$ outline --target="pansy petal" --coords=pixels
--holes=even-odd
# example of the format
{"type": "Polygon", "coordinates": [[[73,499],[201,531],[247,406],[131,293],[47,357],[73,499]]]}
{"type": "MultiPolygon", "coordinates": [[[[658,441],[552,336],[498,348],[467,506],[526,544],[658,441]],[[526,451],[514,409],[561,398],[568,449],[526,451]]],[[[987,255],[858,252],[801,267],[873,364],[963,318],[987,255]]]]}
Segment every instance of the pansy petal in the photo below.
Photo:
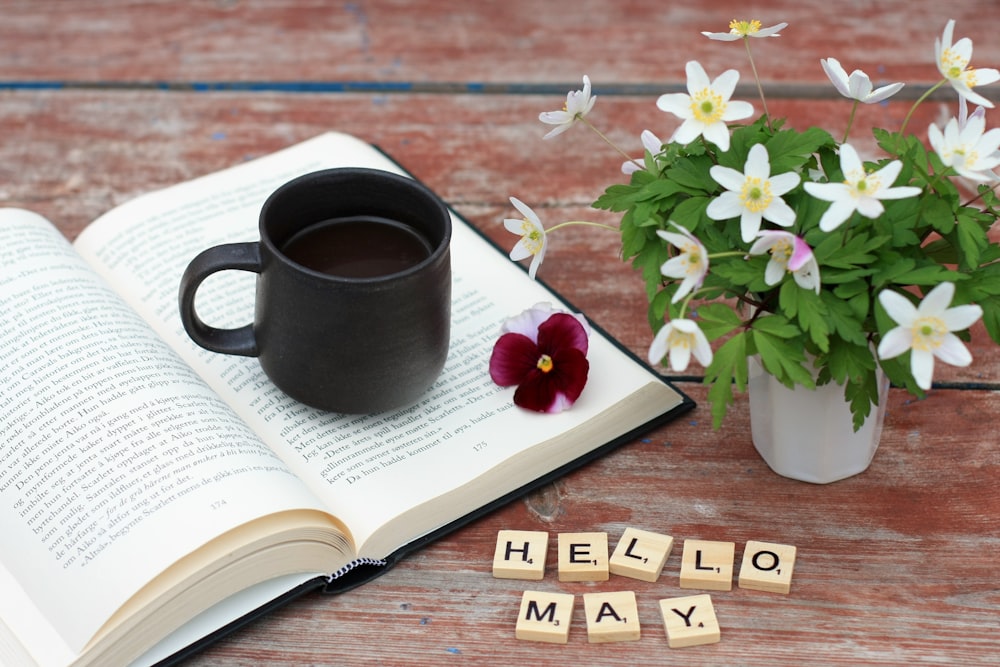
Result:
{"type": "Polygon", "coordinates": [[[556,312],[541,324],[538,328],[538,345],[540,349],[545,350],[577,349],[586,354],[588,350],[589,341],[587,332],[581,324],[574,316],[567,313],[556,312]]]}
{"type": "Polygon", "coordinates": [[[538,348],[532,340],[522,334],[514,333],[506,333],[499,338],[494,346],[489,363],[489,370],[491,378],[496,384],[503,387],[517,385],[524,381],[533,370],[537,368],[538,348]]]}

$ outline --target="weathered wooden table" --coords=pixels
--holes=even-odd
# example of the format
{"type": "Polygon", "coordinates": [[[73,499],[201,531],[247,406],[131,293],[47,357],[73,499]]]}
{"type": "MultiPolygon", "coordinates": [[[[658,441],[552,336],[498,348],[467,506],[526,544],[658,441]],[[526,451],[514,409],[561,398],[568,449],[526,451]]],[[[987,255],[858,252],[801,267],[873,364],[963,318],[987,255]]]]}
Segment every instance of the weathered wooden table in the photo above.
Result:
{"type": "MultiPolygon", "coordinates": [[[[646,128],[668,137],[677,121],[654,108],[657,95],[683,85],[685,61],[698,58],[710,73],[737,66],[750,82],[743,45],[708,41],[699,31],[724,31],[733,17],[790,22],[782,37],[753,43],[773,114],[839,131],[851,106],[829,87],[818,60],[831,55],[879,80],[911,82],[903,99],[861,109],[855,127],[897,127],[915,96],[938,79],[932,48],[948,17],[975,43],[974,65],[1000,67],[997,0],[959,2],[774,0],[767,11],[747,17],[740,2],[689,3],[507,0],[503,2],[270,0],[179,2],[8,0],[0,3],[0,205],[31,208],[55,221],[71,239],[99,213],[133,196],[267,153],[330,129],[349,132],[384,147],[489,236],[508,244],[500,220],[511,213],[508,195],[527,201],[549,222],[584,217],[614,222],[588,205],[619,174],[620,157],[582,128],[544,143],[537,112],[558,108],[586,72],[600,95],[591,119],[617,143],[638,151],[638,134],[646,128]]],[[[1000,354],[979,326],[973,334],[974,365],[960,370],[938,364],[935,389],[921,402],[893,388],[881,446],[868,472],[825,487],[780,478],[767,468],[749,442],[746,397],[741,396],[722,429],[714,432],[703,404],[687,416],[422,550],[373,583],[338,597],[305,597],[194,657],[192,665],[487,665],[534,664],[603,665],[1000,664],[1000,476],[1000,354]],[[640,642],[588,645],[580,608],[565,647],[516,641],[513,626],[525,582],[492,579],[489,567],[498,530],[607,531],[613,540],[630,526],[691,538],[744,542],[754,539],[794,544],[800,552],[789,595],[741,590],[712,594],[723,633],[720,644],[669,650],[659,618],[657,599],[687,594],[678,587],[679,547],[655,585],[619,578],[603,584],[558,584],[554,570],[538,585],[554,591],[635,590],[644,633],[640,642]]],[[[618,261],[613,236],[588,230],[554,237],[541,276],[632,350],[644,356],[650,339],[638,276],[618,261]]],[[[918,129],[955,112],[955,96],[944,94],[924,104],[911,122],[918,129]]],[[[694,365],[676,384],[701,404],[706,398],[694,365]]],[[[1000,102],[1000,87],[984,93],[1000,102]]]]}

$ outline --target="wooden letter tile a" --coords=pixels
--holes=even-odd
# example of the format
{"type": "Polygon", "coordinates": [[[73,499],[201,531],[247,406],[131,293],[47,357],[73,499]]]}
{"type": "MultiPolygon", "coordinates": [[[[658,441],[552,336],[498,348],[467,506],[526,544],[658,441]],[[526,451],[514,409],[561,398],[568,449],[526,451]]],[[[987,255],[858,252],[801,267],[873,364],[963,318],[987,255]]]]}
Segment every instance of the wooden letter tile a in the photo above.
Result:
{"type": "Polygon", "coordinates": [[[549,534],[543,531],[500,530],[498,534],[493,563],[493,577],[502,579],[542,580],[544,576],[548,546],[549,534]]]}
{"type": "Polygon", "coordinates": [[[524,591],[515,630],[515,637],[520,640],[567,644],[575,598],[572,594],[524,591]]]}
{"type": "Polygon", "coordinates": [[[589,533],[559,533],[558,538],[558,578],[560,582],[605,581],[609,579],[608,533],[600,532],[589,533]]]}
{"type": "Polygon", "coordinates": [[[787,594],[790,590],[796,555],[796,546],[754,541],[748,541],[744,552],[738,580],[740,588],[787,594]]]}
{"type": "Polygon", "coordinates": [[[589,643],[607,643],[639,640],[641,636],[641,629],[638,616],[638,607],[635,593],[631,591],[604,593],[588,593],[583,595],[586,616],[588,639],[589,643]]]}
{"type": "Polygon", "coordinates": [[[735,552],[735,543],[695,540],[685,540],[683,548],[679,588],[725,591],[731,590],[735,552]]]}
{"type": "Polygon", "coordinates": [[[613,553],[609,562],[611,574],[624,576],[647,582],[656,582],[660,575],[673,546],[673,537],[629,527],[624,532],[613,553]]]}

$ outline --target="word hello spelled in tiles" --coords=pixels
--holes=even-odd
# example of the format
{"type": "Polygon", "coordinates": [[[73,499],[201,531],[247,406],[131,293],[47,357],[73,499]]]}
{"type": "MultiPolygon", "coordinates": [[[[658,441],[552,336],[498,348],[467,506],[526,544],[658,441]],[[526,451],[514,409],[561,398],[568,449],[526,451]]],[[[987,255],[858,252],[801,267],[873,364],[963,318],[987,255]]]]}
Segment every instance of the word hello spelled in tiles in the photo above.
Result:
{"type": "MultiPolygon", "coordinates": [[[[611,574],[656,583],[672,550],[674,539],[670,536],[628,527],[609,558],[608,535],[602,532],[562,533],[558,534],[558,579],[562,582],[607,581],[611,574]]],[[[700,594],[659,600],[660,610],[669,646],[677,648],[719,642],[721,633],[710,595],[700,594]]],[[[588,593],[583,596],[589,643],[637,641],[641,635],[635,593],[630,591],[588,593]]],[[[555,643],[567,643],[575,599],[573,594],[524,591],[514,635],[519,639],[555,643]]],[[[683,547],[679,584],[680,588],[725,591],[732,590],[735,543],[687,539],[683,547]]],[[[549,541],[548,532],[503,530],[498,533],[492,573],[495,578],[537,581],[544,578],[549,541]]],[[[738,577],[739,588],[788,594],[797,550],[793,546],[749,540],[746,545],[738,577]]]]}

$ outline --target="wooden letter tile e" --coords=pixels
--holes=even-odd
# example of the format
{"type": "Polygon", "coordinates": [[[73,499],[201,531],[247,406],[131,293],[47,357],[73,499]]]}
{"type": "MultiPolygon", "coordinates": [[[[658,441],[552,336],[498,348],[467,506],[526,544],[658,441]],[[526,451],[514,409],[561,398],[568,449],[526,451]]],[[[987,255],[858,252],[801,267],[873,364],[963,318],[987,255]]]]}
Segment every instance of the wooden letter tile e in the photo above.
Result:
{"type": "Polygon", "coordinates": [[[709,594],[659,600],[669,648],[679,648],[720,642],[721,632],[709,594]]]}
{"type": "Polygon", "coordinates": [[[607,643],[639,640],[641,635],[637,604],[635,593],[631,591],[583,594],[587,624],[588,640],[591,643],[607,643]]]}
{"type": "Polygon", "coordinates": [[[543,531],[500,530],[498,534],[493,564],[493,577],[501,579],[542,580],[544,576],[548,544],[548,533],[543,531]]]}
{"type": "Polygon", "coordinates": [[[516,639],[521,640],[563,644],[567,644],[575,598],[572,594],[524,591],[515,630],[516,639]]]}
{"type": "Polygon", "coordinates": [[[679,587],[686,589],[700,589],[722,591],[732,590],[732,582],[735,551],[735,543],[695,540],[685,540],[683,548],[679,587]]]}
{"type": "Polygon", "coordinates": [[[606,581],[610,578],[609,569],[608,542],[607,532],[591,532],[589,533],[558,533],[558,578],[560,582],[606,581]]]}

